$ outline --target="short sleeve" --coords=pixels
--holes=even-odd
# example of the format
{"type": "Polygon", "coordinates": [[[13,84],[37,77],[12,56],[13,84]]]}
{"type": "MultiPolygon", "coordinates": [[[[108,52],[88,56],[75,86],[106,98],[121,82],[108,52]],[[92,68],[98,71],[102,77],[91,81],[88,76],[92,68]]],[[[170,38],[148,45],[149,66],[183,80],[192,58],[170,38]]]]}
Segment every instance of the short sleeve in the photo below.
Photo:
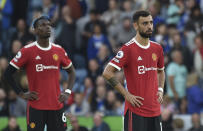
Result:
{"type": "Polygon", "coordinates": [[[117,53],[117,54],[108,64],[114,67],[120,71],[122,67],[123,68],[126,64],[127,66],[128,60],[128,49],[126,45],[124,45],[117,53]]]}
{"type": "Polygon", "coordinates": [[[160,70],[164,70],[164,56],[163,49],[160,45],[160,54],[157,65],[159,71],[160,70]]]}
{"type": "Polygon", "coordinates": [[[26,48],[22,48],[10,62],[10,66],[11,65],[17,69],[19,69],[25,66],[28,60],[29,53],[28,52],[26,48]]]}
{"type": "Polygon", "coordinates": [[[176,65],[175,67],[174,63],[170,63],[172,64],[169,64],[166,72],[167,74],[167,76],[175,76],[176,74],[176,65]]]}
{"type": "Polygon", "coordinates": [[[65,50],[63,48],[62,50],[61,63],[62,69],[68,69],[70,66],[71,68],[72,62],[69,58],[65,50]]]}

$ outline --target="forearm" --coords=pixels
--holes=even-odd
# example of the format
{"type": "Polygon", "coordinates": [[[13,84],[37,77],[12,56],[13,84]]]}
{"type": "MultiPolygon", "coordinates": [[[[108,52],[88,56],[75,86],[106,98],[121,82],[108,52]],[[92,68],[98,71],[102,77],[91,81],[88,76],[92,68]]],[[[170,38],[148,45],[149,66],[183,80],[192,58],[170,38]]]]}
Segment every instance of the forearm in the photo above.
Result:
{"type": "Polygon", "coordinates": [[[176,93],[174,82],[174,76],[169,76],[169,81],[170,87],[173,93],[176,93]]]}
{"type": "Polygon", "coordinates": [[[124,96],[128,93],[127,91],[115,77],[115,75],[113,71],[108,69],[109,68],[106,68],[103,73],[103,76],[108,83],[109,85],[110,83],[110,86],[114,88],[118,91],[124,96]]]}
{"type": "Polygon", "coordinates": [[[67,88],[71,90],[73,87],[75,80],[75,70],[73,66],[71,66],[70,69],[67,70],[69,76],[67,81],[68,83],[68,87],[67,88]]]}
{"type": "Polygon", "coordinates": [[[3,79],[3,80],[9,84],[18,95],[21,95],[23,92],[22,87],[21,89],[20,85],[18,85],[15,81],[13,77],[13,75],[16,71],[18,69],[16,69],[10,65],[9,65],[4,74],[3,79]]]}
{"type": "Polygon", "coordinates": [[[110,86],[114,88],[118,91],[124,96],[128,93],[127,91],[115,77],[116,76],[113,76],[108,79],[106,77],[105,79],[110,85],[110,86]]]}
{"type": "Polygon", "coordinates": [[[159,87],[164,88],[165,78],[165,72],[163,71],[158,71],[158,87],[161,88],[159,87]]]}

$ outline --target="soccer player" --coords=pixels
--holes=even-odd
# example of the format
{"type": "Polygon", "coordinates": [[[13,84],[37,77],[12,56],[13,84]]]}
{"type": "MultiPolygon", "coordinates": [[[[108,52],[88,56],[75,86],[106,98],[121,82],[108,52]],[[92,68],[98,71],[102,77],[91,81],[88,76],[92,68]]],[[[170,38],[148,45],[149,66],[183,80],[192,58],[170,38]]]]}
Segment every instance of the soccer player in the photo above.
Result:
{"type": "Polygon", "coordinates": [[[27,115],[27,131],[44,131],[45,123],[47,126],[47,131],[65,131],[67,127],[66,126],[66,118],[63,112],[63,103],[68,97],[71,93],[75,78],[75,70],[70,59],[64,49],[60,46],[53,43],[49,42],[49,38],[51,33],[51,26],[50,19],[45,16],[41,16],[34,21],[33,25],[35,33],[37,37],[37,41],[34,42],[23,47],[11,61],[5,73],[5,78],[19,95],[24,99],[28,100],[27,115]],[[24,93],[22,90],[14,80],[12,75],[16,70],[21,68],[25,68],[28,79],[29,87],[29,91],[24,93]],[[60,67],[61,67],[67,71],[69,75],[68,80],[68,88],[61,92],[59,87],[59,83],[60,67]]]}
{"type": "Polygon", "coordinates": [[[149,40],[153,30],[153,21],[152,17],[149,12],[145,11],[137,11],[133,16],[133,25],[137,32],[135,37],[131,39],[128,43],[124,44],[117,54],[107,65],[103,73],[104,77],[111,86],[115,88],[124,96],[125,100],[124,123],[124,127],[125,131],[162,131],[160,113],[160,105],[163,100],[163,91],[165,78],[164,67],[164,60],[163,51],[162,47],[158,44],[154,42],[149,40]],[[127,83],[127,90],[119,83],[114,74],[117,70],[121,70],[123,68],[125,76],[127,83]]]}

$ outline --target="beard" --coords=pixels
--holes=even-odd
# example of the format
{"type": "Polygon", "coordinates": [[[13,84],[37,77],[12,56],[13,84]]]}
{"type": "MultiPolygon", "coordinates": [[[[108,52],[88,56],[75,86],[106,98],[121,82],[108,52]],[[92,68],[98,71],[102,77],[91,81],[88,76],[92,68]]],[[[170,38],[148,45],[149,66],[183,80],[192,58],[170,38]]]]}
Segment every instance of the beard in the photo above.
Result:
{"type": "Polygon", "coordinates": [[[144,38],[150,38],[152,35],[152,33],[140,32],[139,31],[140,36],[144,38]]]}

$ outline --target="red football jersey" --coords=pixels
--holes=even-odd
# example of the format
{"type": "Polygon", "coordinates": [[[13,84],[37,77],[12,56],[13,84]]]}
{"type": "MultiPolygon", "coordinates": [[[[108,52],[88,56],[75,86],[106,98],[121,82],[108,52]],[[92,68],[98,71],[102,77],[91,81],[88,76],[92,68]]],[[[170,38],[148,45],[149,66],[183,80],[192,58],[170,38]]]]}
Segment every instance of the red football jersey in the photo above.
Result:
{"type": "Polygon", "coordinates": [[[23,47],[11,61],[10,64],[16,68],[18,69],[23,68],[25,68],[28,79],[29,86],[29,90],[32,91],[38,92],[38,96],[39,98],[38,100],[30,101],[27,103],[32,107],[41,110],[57,110],[62,108],[63,104],[58,101],[58,98],[60,94],[60,87],[59,83],[60,67],[64,69],[68,69],[72,64],[71,60],[68,58],[67,54],[63,48],[58,45],[56,45],[52,43],[50,43],[49,47],[45,48],[40,47],[38,43],[34,42],[30,44],[23,47]]]}
{"type": "Polygon", "coordinates": [[[137,114],[141,116],[147,117],[151,117],[160,115],[160,105],[158,101],[157,102],[158,96],[157,97],[158,88],[157,69],[159,70],[163,70],[164,68],[164,60],[163,51],[162,47],[158,44],[154,42],[150,41],[147,46],[143,46],[136,41],[135,38],[134,38],[124,45],[122,47],[115,57],[108,63],[119,70],[123,68],[127,83],[127,88],[130,93],[136,96],[144,97],[143,104],[140,108],[138,107],[134,107],[127,101],[125,101],[125,109],[124,114],[128,109],[137,114]]]}

